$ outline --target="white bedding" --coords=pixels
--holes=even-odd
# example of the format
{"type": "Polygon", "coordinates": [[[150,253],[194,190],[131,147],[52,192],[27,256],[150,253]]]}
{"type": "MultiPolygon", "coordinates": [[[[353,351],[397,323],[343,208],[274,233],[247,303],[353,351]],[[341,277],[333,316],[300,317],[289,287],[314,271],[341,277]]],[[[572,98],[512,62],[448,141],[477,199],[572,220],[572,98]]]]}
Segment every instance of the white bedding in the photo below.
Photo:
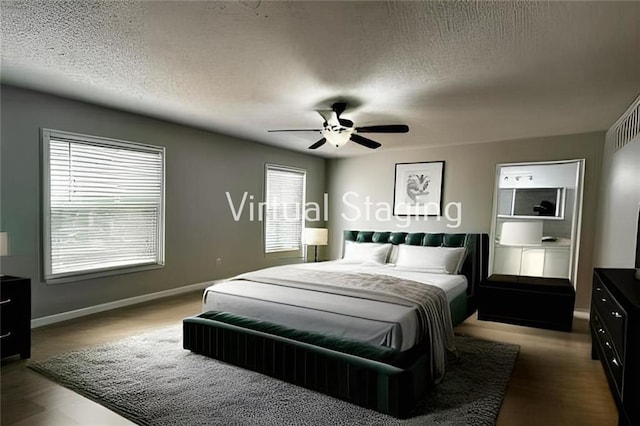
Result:
{"type": "MultiPolygon", "coordinates": [[[[312,292],[302,289],[242,280],[230,280],[211,286],[204,291],[203,306],[205,311],[211,310],[224,311],[272,322],[303,330],[325,333],[391,347],[403,351],[408,349],[418,343],[416,339],[418,323],[414,307],[356,298],[338,294],[312,292]]],[[[465,292],[467,287],[466,277],[462,275],[437,274],[406,270],[389,265],[356,265],[336,261],[290,265],[298,269],[356,273],[379,274],[436,286],[443,290],[448,301],[465,292]]]]}
{"type": "Polygon", "coordinates": [[[367,264],[360,265],[346,264],[339,261],[327,261],[329,262],[308,263],[295,266],[300,268],[330,270],[340,272],[362,272],[376,274],[382,274],[427,284],[434,285],[444,290],[448,301],[450,302],[456,297],[466,291],[468,285],[466,276],[437,273],[431,273],[396,267],[394,264],[386,264],[382,265],[376,264],[367,265],[367,264]]]}

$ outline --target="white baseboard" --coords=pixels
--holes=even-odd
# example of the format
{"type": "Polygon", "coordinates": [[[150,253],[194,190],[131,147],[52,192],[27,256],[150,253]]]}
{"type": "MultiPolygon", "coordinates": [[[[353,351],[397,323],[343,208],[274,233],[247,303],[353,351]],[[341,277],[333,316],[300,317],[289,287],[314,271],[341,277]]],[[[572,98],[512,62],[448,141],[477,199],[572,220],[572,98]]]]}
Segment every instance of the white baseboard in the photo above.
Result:
{"type": "Polygon", "coordinates": [[[213,284],[218,281],[212,281],[208,282],[204,282],[162,291],[101,304],[48,316],[37,318],[31,320],[31,328],[36,328],[64,321],[105,311],[150,301],[157,299],[203,289],[213,284]]]}

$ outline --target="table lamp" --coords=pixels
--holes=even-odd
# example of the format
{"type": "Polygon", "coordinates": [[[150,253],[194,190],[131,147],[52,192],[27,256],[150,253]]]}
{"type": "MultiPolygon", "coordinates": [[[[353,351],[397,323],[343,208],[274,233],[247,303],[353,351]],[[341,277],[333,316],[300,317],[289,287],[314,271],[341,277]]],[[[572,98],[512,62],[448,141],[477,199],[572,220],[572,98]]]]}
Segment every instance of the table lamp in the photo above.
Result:
{"type": "Polygon", "coordinates": [[[318,245],[328,245],[328,229],[324,228],[305,228],[303,234],[303,241],[306,246],[313,245],[315,248],[314,262],[318,262],[318,245]]]}
{"type": "MultiPolygon", "coordinates": [[[[6,232],[0,232],[0,256],[6,256],[9,254],[8,249],[8,233],[6,232]]],[[[3,275],[0,270],[0,277],[4,276],[3,275]]]]}
{"type": "Polygon", "coordinates": [[[521,246],[540,246],[542,242],[542,233],[543,225],[541,221],[514,222],[510,221],[502,224],[500,240],[500,245],[521,246]]]}

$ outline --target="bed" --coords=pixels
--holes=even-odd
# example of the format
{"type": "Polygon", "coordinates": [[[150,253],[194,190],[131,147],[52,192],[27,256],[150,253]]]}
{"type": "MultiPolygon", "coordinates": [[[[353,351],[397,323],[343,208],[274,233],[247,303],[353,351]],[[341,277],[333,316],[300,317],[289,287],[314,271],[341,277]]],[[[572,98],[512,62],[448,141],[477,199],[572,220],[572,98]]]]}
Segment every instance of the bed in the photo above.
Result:
{"type": "Polygon", "coordinates": [[[486,277],[488,238],[486,234],[447,234],[359,231],[344,231],[343,258],[338,261],[282,266],[247,273],[207,288],[203,296],[203,314],[185,320],[185,348],[282,379],[399,417],[405,416],[431,385],[441,380],[445,374],[447,358],[456,355],[452,328],[475,311],[475,294],[478,283],[486,277]]]}

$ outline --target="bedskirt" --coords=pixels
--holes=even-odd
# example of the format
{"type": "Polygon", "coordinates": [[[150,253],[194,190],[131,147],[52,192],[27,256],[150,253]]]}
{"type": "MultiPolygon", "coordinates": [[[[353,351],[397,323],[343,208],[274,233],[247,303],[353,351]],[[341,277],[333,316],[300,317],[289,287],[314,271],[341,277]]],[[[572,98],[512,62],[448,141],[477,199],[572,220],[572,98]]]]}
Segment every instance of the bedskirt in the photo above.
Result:
{"type": "Polygon", "coordinates": [[[406,417],[430,386],[428,350],[417,347],[403,354],[373,345],[354,342],[312,333],[304,333],[265,322],[223,313],[208,312],[198,316],[186,318],[183,322],[183,345],[185,349],[307,388],[368,408],[397,417],[406,417]]]}

